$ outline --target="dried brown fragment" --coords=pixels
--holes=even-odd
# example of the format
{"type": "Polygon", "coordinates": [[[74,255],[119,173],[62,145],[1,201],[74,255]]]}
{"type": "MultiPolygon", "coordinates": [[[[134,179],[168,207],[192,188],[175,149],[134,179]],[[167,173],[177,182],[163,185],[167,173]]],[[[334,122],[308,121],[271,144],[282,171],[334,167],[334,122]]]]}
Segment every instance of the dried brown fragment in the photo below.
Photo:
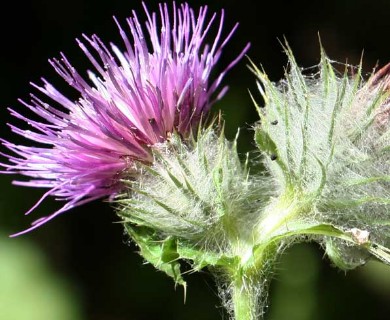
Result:
{"type": "Polygon", "coordinates": [[[357,228],[353,228],[347,231],[351,234],[352,238],[356,243],[356,244],[361,245],[367,244],[369,242],[369,238],[370,234],[367,230],[362,230],[357,228]]]}
{"type": "MultiPolygon", "coordinates": [[[[378,87],[385,92],[387,91],[390,97],[390,63],[389,63],[383,67],[375,73],[373,75],[369,80],[367,84],[368,87],[378,87]]],[[[390,123],[390,98],[389,96],[380,107],[377,114],[375,118],[375,123],[378,128],[384,129],[388,127],[390,123]]]]}
{"type": "Polygon", "coordinates": [[[380,86],[384,85],[384,90],[389,90],[390,88],[390,63],[389,63],[383,67],[374,74],[373,75],[369,80],[367,84],[369,86],[380,86]]]}

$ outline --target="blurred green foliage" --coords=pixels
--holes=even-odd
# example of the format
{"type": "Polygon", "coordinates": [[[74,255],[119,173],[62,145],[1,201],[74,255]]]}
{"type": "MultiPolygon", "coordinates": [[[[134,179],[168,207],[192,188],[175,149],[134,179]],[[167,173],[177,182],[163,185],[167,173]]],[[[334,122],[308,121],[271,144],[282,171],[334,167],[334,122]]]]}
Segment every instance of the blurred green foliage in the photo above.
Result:
{"type": "Polygon", "coordinates": [[[70,287],[64,276],[60,276],[52,271],[48,264],[47,258],[37,246],[37,245],[26,239],[18,239],[14,241],[9,241],[5,234],[1,232],[0,237],[0,319],[9,320],[40,320],[44,319],[69,320],[79,320],[83,319],[81,308],[81,304],[78,298],[77,291],[70,287]]]}

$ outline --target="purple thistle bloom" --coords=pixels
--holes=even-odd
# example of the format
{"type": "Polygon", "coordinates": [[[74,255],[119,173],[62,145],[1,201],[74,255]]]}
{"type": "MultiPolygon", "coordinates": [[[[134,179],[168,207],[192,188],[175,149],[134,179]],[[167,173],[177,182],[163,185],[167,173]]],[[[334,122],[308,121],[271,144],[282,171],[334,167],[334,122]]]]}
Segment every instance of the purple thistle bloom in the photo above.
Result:
{"type": "Polygon", "coordinates": [[[187,3],[177,8],[173,2],[173,21],[169,16],[168,5],[160,4],[160,23],[155,12],[150,15],[144,3],[147,20],[146,25],[147,35],[143,30],[135,12],[127,21],[131,37],[118,25],[126,49],[123,53],[112,43],[109,48],[95,35],[88,37],[83,34],[84,42],[77,40],[80,47],[94,67],[96,74],[88,71],[89,83],[78,73],[62,53],[60,60],[54,59],[49,61],[56,71],[68,84],[79,92],[80,98],[76,101],[71,101],[53,87],[50,83],[43,79],[43,85],[31,84],[39,91],[51,99],[52,104],[48,104],[32,93],[30,103],[20,101],[42,119],[42,122],[29,119],[22,114],[10,109],[12,115],[28,123],[34,131],[20,129],[10,124],[12,132],[43,145],[39,147],[18,145],[2,139],[1,143],[15,155],[2,154],[9,159],[9,164],[0,164],[6,169],[1,173],[18,173],[33,178],[28,181],[13,181],[16,185],[49,188],[42,197],[26,214],[31,213],[48,195],[67,202],[59,210],[34,222],[30,228],[14,235],[20,235],[36,228],[69,209],[102,197],[113,198],[123,187],[121,179],[134,173],[134,160],[151,163],[152,157],[150,147],[167,139],[172,132],[177,132],[185,138],[196,127],[200,120],[209,110],[213,102],[222,97],[227,88],[218,89],[221,81],[227,71],[239,61],[249,48],[249,43],[235,60],[230,63],[214,82],[209,83],[209,76],[224,47],[236,29],[237,23],[226,38],[221,40],[224,15],[222,11],[218,29],[214,42],[210,45],[203,43],[216,17],[214,13],[210,20],[206,19],[207,7],[201,7],[197,16],[187,3]]]}

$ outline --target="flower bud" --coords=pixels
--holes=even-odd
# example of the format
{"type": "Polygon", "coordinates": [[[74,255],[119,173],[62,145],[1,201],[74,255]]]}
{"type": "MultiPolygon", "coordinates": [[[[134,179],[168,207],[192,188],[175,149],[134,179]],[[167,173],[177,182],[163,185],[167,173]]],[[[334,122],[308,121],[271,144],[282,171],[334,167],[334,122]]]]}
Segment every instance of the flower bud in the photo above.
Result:
{"type": "Polygon", "coordinates": [[[184,141],[176,134],[171,135],[169,140],[153,147],[154,160],[152,167],[138,162],[140,175],[135,179],[123,180],[129,186],[119,201],[118,215],[123,219],[126,229],[140,247],[142,255],[160,269],[162,265],[156,262],[163,261],[164,250],[163,245],[154,249],[159,254],[159,260],[149,259],[144,253],[157,243],[163,244],[168,240],[174,242],[176,258],[190,259],[199,267],[218,264],[228,264],[222,257],[234,258],[246,256],[250,256],[253,245],[253,230],[259,216],[259,206],[269,193],[264,186],[260,186],[255,178],[249,177],[246,165],[241,164],[236,148],[236,142],[228,142],[223,136],[223,132],[218,135],[210,126],[209,128],[198,131],[197,137],[184,141]]]}
{"type": "MultiPolygon", "coordinates": [[[[273,207],[265,213],[257,231],[266,233],[265,239],[280,234],[293,234],[308,227],[326,225],[339,230],[342,240],[326,236],[327,232],[320,232],[314,237],[308,237],[324,244],[327,252],[334,264],[344,269],[352,268],[365,262],[369,252],[375,254],[374,245],[385,246],[390,244],[390,216],[389,212],[390,198],[390,152],[389,89],[390,83],[389,64],[375,73],[366,81],[362,80],[361,65],[353,69],[354,73],[350,74],[351,67],[346,65],[343,75],[337,72],[332,61],[328,59],[323,51],[318,70],[311,74],[306,75],[298,66],[289,46],[285,49],[289,60],[289,67],[286,72],[285,79],[277,83],[271,82],[265,74],[254,66],[253,70],[259,78],[259,87],[265,102],[264,108],[257,106],[260,117],[260,123],[256,128],[256,140],[259,148],[264,155],[266,167],[272,177],[279,194],[273,207]],[[350,230],[360,230],[359,236],[350,230]]],[[[389,257],[384,253],[383,260],[390,263],[389,257]]]]}

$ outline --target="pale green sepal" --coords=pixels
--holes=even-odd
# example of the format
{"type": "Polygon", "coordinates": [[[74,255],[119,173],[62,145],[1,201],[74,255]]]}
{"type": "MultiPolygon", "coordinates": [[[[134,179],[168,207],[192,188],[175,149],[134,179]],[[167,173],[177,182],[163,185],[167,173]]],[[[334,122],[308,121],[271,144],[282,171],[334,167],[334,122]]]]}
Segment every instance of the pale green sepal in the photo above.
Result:
{"type": "Polygon", "coordinates": [[[325,251],[328,257],[334,266],[344,271],[355,269],[357,267],[364,265],[370,257],[370,253],[364,248],[349,245],[346,243],[337,239],[329,238],[325,240],[325,251]]]}

